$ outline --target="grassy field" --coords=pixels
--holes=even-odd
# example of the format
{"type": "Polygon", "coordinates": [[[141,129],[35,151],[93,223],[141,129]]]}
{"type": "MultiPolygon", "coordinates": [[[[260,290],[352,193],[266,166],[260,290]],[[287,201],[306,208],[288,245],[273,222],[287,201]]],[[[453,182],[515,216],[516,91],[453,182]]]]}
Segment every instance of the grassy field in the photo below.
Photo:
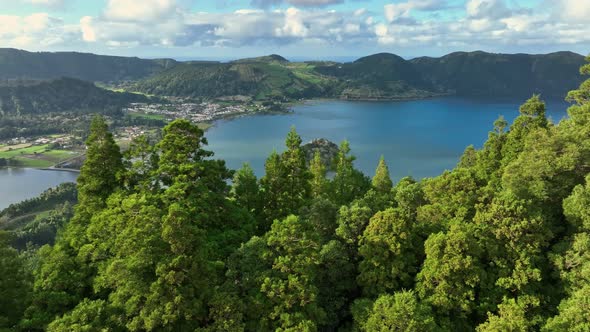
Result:
{"type": "Polygon", "coordinates": [[[157,120],[165,120],[165,116],[160,114],[153,114],[135,113],[128,113],[130,117],[143,118],[157,120]]]}
{"type": "Polygon", "coordinates": [[[10,160],[10,165],[21,167],[41,168],[50,167],[65,160],[78,156],[80,153],[75,151],[55,150],[49,149],[49,144],[33,146],[30,144],[18,144],[20,145],[4,146],[0,152],[0,158],[2,158],[10,160]]]}
{"type": "Polygon", "coordinates": [[[48,144],[44,145],[33,146],[30,144],[21,144],[17,145],[8,146],[3,148],[4,151],[0,151],[0,158],[4,158],[8,159],[13,157],[25,155],[29,155],[37,153],[41,153],[46,151],[49,145],[48,144]]]}

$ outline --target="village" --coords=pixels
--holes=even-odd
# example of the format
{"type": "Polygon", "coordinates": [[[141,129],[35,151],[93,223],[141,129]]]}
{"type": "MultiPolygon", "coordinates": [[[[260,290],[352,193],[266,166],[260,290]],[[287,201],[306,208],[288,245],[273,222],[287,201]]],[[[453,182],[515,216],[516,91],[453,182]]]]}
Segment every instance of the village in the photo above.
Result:
{"type": "Polygon", "coordinates": [[[197,123],[208,122],[225,117],[239,115],[251,112],[259,112],[267,110],[267,106],[260,104],[251,103],[247,104],[239,103],[237,104],[205,102],[198,103],[184,102],[161,104],[139,103],[132,103],[123,111],[130,114],[141,114],[147,116],[158,116],[168,121],[176,119],[186,119],[192,122],[197,123]]]}

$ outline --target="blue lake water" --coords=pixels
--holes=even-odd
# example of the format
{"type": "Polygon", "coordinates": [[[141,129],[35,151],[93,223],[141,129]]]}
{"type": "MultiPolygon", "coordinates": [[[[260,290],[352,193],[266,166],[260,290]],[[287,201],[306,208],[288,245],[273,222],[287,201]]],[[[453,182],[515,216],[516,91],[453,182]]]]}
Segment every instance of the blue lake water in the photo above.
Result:
{"type": "MultiPolygon", "coordinates": [[[[249,162],[259,177],[263,175],[265,158],[274,150],[282,151],[284,147],[284,138],[293,124],[305,143],[315,138],[325,137],[337,143],[345,139],[349,139],[353,154],[357,156],[356,166],[368,175],[372,175],[381,155],[385,157],[394,180],[409,175],[418,178],[434,176],[454,167],[465,148],[470,144],[481,147],[493,125],[493,121],[501,114],[511,122],[518,114],[518,108],[522,100],[503,101],[473,100],[454,98],[439,98],[426,100],[398,102],[367,102],[317,101],[295,106],[292,113],[279,115],[266,115],[246,116],[235,119],[218,121],[206,134],[209,141],[209,149],[215,152],[217,158],[225,159],[229,168],[237,169],[245,162],[249,162]]],[[[0,209],[22,200],[36,196],[45,190],[64,182],[75,181],[77,173],[29,169],[0,169],[0,209]]],[[[547,102],[548,116],[557,122],[566,115],[567,103],[558,101],[547,102]]]]}
{"type": "MultiPolygon", "coordinates": [[[[316,101],[295,106],[292,113],[284,115],[259,115],[219,121],[206,134],[209,141],[209,149],[215,152],[217,158],[225,159],[230,168],[237,169],[245,162],[249,162],[259,177],[263,175],[265,159],[273,149],[281,152],[284,148],[284,138],[293,124],[304,142],[323,137],[338,143],[345,139],[349,140],[352,152],[357,158],[356,167],[369,175],[373,174],[380,156],[384,155],[393,178],[397,179],[408,175],[417,178],[434,176],[454,167],[465,148],[470,144],[481,147],[498,116],[502,115],[510,122],[516,117],[522,100],[496,101],[453,98],[438,98],[425,100],[396,102],[372,102],[316,101]]],[[[547,114],[555,123],[566,116],[567,103],[560,101],[549,101],[547,105],[547,114]]]]}
{"type": "Polygon", "coordinates": [[[17,203],[23,200],[37,196],[45,190],[65,182],[75,182],[78,174],[73,172],[41,170],[37,169],[21,168],[0,168],[0,210],[8,206],[13,203],[17,203]]]}

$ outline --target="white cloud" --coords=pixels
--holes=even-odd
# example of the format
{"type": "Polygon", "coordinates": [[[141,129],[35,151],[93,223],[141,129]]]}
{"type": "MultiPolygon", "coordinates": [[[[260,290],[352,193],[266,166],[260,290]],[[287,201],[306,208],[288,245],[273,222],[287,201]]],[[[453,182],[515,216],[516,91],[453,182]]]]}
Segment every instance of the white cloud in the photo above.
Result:
{"type": "Polygon", "coordinates": [[[466,11],[469,17],[479,19],[486,18],[493,19],[497,19],[509,16],[510,12],[503,0],[469,0],[466,4],[466,11]]]}
{"type": "Polygon", "coordinates": [[[32,48],[47,47],[61,44],[67,41],[71,41],[76,40],[77,27],[74,25],[65,25],[61,19],[55,18],[46,13],[34,13],[27,16],[0,15],[0,20],[3,24],[0,25],[0,44],[10,47],[32,48]]]}
{"type": "MultiPolygon", "coordinates": [[[[0,15],[0,46],[45,49],[58,46],[62,49],[71,49],[78,45],[91,45],[93,49],[135,47],[247,47],[296,45],[310,45],[348,49],[369,49],[378,46],[414,48],[481,49],[493,50],[511,48],[515,45],[549,45],[553,49],[590,44],[590,26],[585,18],[590,17],[590,1],[554,0],[552,8],[520,8],[501,0],[470,0],[465,2],[465,11],[452,11],[452,15],[437,15],[436,10],[450,10],[447,1],[427,0],[408,0],[384,6],[382,13],[375,13],[363,8],[340,11],[323,8],[251,9],[211,13],[190,11],[180,6],[185,0],[108,0],[104,10],[96,15],[82,17],[75,23],[67,24],[61,19],[46,13],[38,13],[25,16],[0,15]],[[428,15],[415,13],[430,11],[428,15]]],[[[58,1],[54,0],[26,0],[31,1],[58,1]]]]}
{"type": "Polygon", "coordinates": [[[159,21],[168,18],[175,13],[177,7],[174,0],[143,0],[139,1],[135,0],[109,0],[103,15],[109,20],[118,21],[129,21],[148,22],[159,21]]]}
{"type": "Polygon", "coordinates": [[[556,6],[557,11],[562,18],[566,20],[583,23],[590,24],[590,1],[586,0],[555,0],[556,6]]]}
{"type": "Polygon", "coordinates": [[[410,0],[406,2],[388,4],[384,6],[385,16],[388,22],[393,22],[401,18],[408,18],[412,10],[422,10],[424,11],[435,10],[443,8],[446,6],[446,1],[440,0],[410,0]]]}

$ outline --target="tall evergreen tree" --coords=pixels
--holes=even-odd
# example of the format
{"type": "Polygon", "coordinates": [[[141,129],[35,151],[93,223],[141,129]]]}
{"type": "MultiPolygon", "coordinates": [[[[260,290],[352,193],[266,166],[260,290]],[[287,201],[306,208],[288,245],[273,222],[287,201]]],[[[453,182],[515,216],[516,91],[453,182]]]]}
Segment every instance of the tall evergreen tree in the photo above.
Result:
{"type": "Polygon", "coordinates": [[[380,159],[374,176],[372,180],[372,185],[374,189],[381,193],[389,193],[393,185],[392,181],[390,177],[389,171],[383,155],[382,155],[380,159]]]}
{"type": "Polygon", "coordinates": [[[328,182],[326,178],[326,167],[323,163],[321,159],[321,155],[319,151],[316,151],[313,158],[310,163],[311,183],[311,197],[316,198],[320,197],[325,194],[326,194],[328,182]]]}

